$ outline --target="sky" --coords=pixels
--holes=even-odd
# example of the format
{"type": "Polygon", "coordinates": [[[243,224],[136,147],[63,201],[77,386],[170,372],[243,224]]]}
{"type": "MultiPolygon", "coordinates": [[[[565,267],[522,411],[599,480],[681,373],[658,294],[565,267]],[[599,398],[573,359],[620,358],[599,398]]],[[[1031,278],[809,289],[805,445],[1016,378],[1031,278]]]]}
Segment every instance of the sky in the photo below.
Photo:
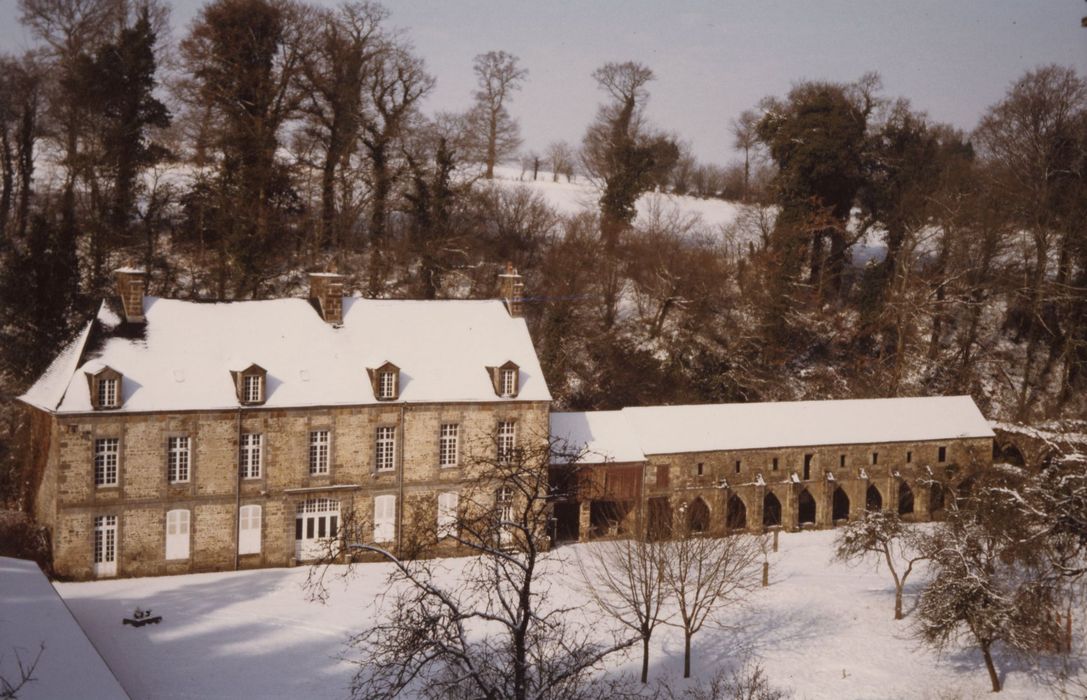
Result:
{"type": "MultiPolygon", "coordinates": [[[[851,81],[870,70],[881,73],[886,97],[906,97],[933,119],[969,130],[1025,71],[1051,62],[1074,67],[1087,77],[1087,28],[1079,26],[1087,8],[1084,0],[850,0],[727,2],[723,1],[577,0],[387,0],[391,25],[403,30],[438,82],[424,107],[426,111],[460,111],[468,107],[474,87],[473,56],[491,50],[504,50],[518,56],[530,75],[509,110],[520,121],[526,149],[542,150],[554,140],[578,144],[602,97],[590,74],[604,62],[634,60],[648,65],[655,73],[647,115],[653,123],[687,141],[701,161],[724,163],[735,157],[729,121],[767,95],[784,95],[794,83],[807,79],[851,81]]],[[[0,0],[0,48],[17,53],[32,45],[32,37],[19,27],[16,0],[0,0]]],[[[174,38],[182,36],[204,0],[173,0],[174,38]]],[[[332,6],[337,0],[316,0],[332,6]]]]}

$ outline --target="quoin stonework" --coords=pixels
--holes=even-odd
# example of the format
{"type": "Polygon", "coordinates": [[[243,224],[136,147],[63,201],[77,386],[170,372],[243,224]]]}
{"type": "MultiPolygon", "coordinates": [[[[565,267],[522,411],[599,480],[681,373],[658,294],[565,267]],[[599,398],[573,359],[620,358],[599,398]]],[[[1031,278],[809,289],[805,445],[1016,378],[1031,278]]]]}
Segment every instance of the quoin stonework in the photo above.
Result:
{"type": "Polygon", "coordinates": [[[486,478],[481,452],[503,454],[529,442],[576,454],[576,472],[554,465],[552,537],[559,542],[632,535],[667,536],[678,525],[709,533],[774,528],[828,527],[873,509],[893,509],[910,519],[936,518],[948,499],[968,486],[969,473],[991,464],[993,434],[970,397],[951,397],[633,408],[583,413],[551,412],[551,397],[521,312],[522,279],[510,267],[499,277],[503,298],[491,301],[374,301],[346,295],[341,275],[312,273],[309,298],[201,304],[148,296],[146,273],[128,268],[116,271],[117,291],[21,400],[32,414],[34,517],[51,531],[55,572],[73,578],[151,575],[291,565],[317,557],[351,514],[360,514],[373,541],[395,549],[406,531],[431,528],[439,535],[457,513],[464,490],[486,478]]]}

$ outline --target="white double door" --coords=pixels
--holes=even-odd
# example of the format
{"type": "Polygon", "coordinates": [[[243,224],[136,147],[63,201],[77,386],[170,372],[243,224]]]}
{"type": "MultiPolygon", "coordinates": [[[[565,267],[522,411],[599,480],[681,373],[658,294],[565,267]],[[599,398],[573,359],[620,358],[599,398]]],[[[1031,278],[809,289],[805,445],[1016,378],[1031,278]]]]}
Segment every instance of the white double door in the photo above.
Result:
{"type": "Polygon", "coordinates": [[[327,499],[315,499],[299,504],[296,516],[295,534],[296,538],[295,557],[299,562],[320,558],[329,551],[329,543],[337,536],[340,519],[340,505],[338,501],[327,499]]]}

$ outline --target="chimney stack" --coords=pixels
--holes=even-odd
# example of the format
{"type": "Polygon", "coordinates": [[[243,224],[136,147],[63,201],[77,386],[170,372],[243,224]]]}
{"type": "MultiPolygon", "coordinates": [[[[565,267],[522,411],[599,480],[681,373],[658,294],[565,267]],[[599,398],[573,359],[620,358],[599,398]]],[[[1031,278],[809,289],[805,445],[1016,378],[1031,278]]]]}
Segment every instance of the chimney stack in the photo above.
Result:
{"type": "Polygon", "coordinates": [[[115,270],[114,274],[125,322],[144,322],[143,299],[146,292],[147,280],[147,272],[141,268],[126,267],[115,270]]]}
{"type": "Polygon", "coordinates": [[[511,317],[523,317],[523,296],[524,288],[523,279],[513,266],[511,262],[507,262],[505,272],[499,275],[501,297],[504,302],[511,317]]]}
{"type": "Polygon", "coordinates": [[[322,317],[326,322],[334,326],[342,326],[343,318],[343,292],[344,286],[343,275],[330,272],[314,272],[309,274],[310,289],[309,298],[315,302],[322,317]]]}

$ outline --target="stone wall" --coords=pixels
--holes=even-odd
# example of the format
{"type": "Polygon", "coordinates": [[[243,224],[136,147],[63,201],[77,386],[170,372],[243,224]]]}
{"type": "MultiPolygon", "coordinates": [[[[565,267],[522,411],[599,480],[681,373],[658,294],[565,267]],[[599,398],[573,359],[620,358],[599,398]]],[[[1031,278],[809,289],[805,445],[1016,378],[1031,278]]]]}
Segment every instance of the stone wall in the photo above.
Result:
{"type": "Polygon", "coordinates": [[[38,495],[38,511],[44,516],[55,503],[55,515],[47,519],[53,531],[55,567],[59,575],[87,579],[92,573],[94,516],[118,514],[118,576],[128,576],[290,565],[295,557],[295,516],[298,504],[310,498],[338,499],[344,512],[353,508],[364,522],[372,518],[375,495],[390,494],[397,496],[398,529],[408,529],[404,517],[421,517],[428,522],[413,524],[420,527],[436,527],[437,492],[457,490],[481,477],[475,456],[495,454],[494,431],[499,420],[515,421],[518,445],[532,440],[547,444],[548,403],[511,401],[499,403],[402,405],[398,404],[282,410],[252,408],[230,411],[159,414],[100,413],[56,418],[55,442],[38,495]],[[165,518],[172,508],[190,511],[190,556],[185,560],[165,561],[165,518]],[[94,440],[113,436],[120,439],[119,479],[116,487],[94,486],[94,440]],[[262,506],[261,553],[236,556],[238,507],[248,505],[262,506]],[[191,437],[191,474],[188,483],[167,483],[167,439],[180,436],[191,437]],[[239,479],[239,433],[264,434],[262,476],[254,479],[239,479]],[[375,439],[378,426],[396,426],[396,468],[387,474],[375,471],[375,439]],[[328,475],[309,474],[309,432],[328,429],[332,433],[328,475]],[[439,431],[443,422],[460,424],[460,453],[457,467],[438,467],[439,431]]]}

